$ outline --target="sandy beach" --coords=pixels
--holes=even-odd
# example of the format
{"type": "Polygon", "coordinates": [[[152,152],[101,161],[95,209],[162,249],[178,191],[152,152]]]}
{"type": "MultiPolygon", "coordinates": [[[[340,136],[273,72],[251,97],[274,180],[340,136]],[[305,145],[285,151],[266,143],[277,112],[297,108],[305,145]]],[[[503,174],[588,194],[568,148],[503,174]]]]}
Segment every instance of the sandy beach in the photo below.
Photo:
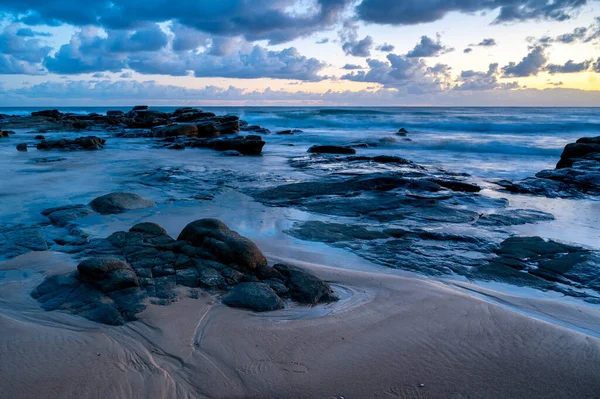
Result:
{"type": "Polygon", "coordinates": [[[346,292],[342,300],[335,305],[319,305],[320,309],[296,307],[261,315],[226,307],[207,294],[197,299],[185,298],[167,307],[150,306],[137,321],[118,327],[103,326],[62,313],[41,311],[23,289],[36,281],[36,273],[63,261],[50,254],[34,253],[2,264],[3,272],[16,272],[22,267],[35,268],[30,277],[2,283],[0,384],[3,398],[104,398],[108,397],[161,398],[548,398],[594,398],[600,390],[600,340],[597,334],[583,334],[575,329],[599,325],[600,312],[590,307],[572,306],[561,309],[551,301],[540,301],[525,315],[437,282],[413,278],[313,266],[312,271],[346,292]],[[541,319],[542,315],[566,313],[570,314],[563,326],[541,319]]]}

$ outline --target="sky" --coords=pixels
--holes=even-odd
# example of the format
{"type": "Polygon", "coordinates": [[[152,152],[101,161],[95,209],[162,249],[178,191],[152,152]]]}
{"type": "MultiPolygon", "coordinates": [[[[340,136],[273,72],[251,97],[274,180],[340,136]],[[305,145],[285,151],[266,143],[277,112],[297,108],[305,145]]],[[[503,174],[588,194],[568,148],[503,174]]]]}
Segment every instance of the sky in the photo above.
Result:
{"type": "Polygon", "coordinates": [[[0,5],[0,106],[52,106],[185,105],[438,106],[600,106],[600,0],[176,0],[86,0],[1,0],[0,5]]]}

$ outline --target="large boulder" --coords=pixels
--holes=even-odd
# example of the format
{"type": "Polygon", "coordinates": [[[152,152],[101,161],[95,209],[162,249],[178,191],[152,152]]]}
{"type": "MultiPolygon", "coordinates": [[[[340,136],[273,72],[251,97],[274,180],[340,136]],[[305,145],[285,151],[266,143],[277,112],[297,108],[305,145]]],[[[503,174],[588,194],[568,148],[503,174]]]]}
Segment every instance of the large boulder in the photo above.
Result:
{"type": "Polygon", "coordinates": [[[271,311],[284,308],[284,304],[282,300],[270,286],[264,283],[252,282],[246,282],[238,285],[231,290],[229,294],[224,297],[222,301],[226,306],[248,309],[259,312],[271,311]]]}
{"type": "Polygon", "coordinates": [[[345,146],[325,145],[313,145],[308,150],[309,153],[318,153],[339,154],[355,154],[356,150],[353,148],[345,146]]]}
{"type": "Polygon", "coordinates": [[[152,207],[156,205],[153,201],[146,199],[136,194],[130,193],[124,193],[118,192],[105,195],[97,198],[92,201],[89,205],[97,212],[103,214],[115,214],[122,213],[127,211],[152,207]]]}
{"type": "Polygon", "coordinates": [[[139,282],[135,271],[126,263],[119,259],[113,258],[93,258],[82,261],[77,267],[79,274],[79,279],[91,285],[100,291],[106,293],[118,290],[139,286],[139,282]]]}
{"type": "Polygon", "coordinates": [[[125,114],[123,111],[117,110],[110,110],[106,112],[106,115],[109,117],[113,117],[120,118],[125,116],[125,114]]]}
{"type": "Polygon", "coordinates": [[[208,122],[207,122],[196,124],[197,132],[197,136],[201,138],[215,138],[220,136],[220,132],[214,122],[210,121],[208,122]]]}
{"type": "Polygon", "coordinates": [[[560,160],[555,167],[558,169],[572,167],[574,160],[582,158],[594,153],[600,153],[600,136],[596,137],[581,138],[575,143],[569,143],[564,149],[560,160]]]}
{"type": "Polygon", "coordinates": [[[339,299],[327,283],[310,273],[297,267],[285,264],[277,264],[272,267],[281,273],[286,279],[285,285],[289,288],[289,295],[296,301],[305,304],[315,304],[323,302],[331,302],[339,299]]]}
{"type": "Polygon", "coordinates": [[[179,235],[178,240],[186,241],[197,247],[200,247],[214,256],[216,261],[226,264],[237,264],[242,268],[248,270],[252,270],[258,267],[267,265],[267,261],[265,257],[258,247],[249,239],[228,228],[224,223],[216,219],[200,219],[187,225],[179,235]]]}

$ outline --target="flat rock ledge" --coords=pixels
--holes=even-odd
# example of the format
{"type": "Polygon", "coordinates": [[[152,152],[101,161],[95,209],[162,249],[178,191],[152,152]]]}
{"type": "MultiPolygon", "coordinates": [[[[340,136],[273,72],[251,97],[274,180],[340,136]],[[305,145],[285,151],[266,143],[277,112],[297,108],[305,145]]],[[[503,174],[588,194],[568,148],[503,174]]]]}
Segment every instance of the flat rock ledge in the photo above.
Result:
{"type": "Polygon", "coordinates": [[[128,231],[117,232],[105,239],[92,240],[89,253],[95,255],[82,261],[74,272],[66,275],[56,275],[49,277],[31,293],[47,311],[60,310],[67,311],[97,322],[112,325],[120,325],[133,320],[147,307],[148,302],[160,305],[166,305],[177,300],[181,287],[199,288],[226,294],[223,299],[225,305],[261,312],[282,309],[287,299],[308,305],[337,301],[338,297],[327,283],[301,268],[284,264],[277,264],[271,267],[258,247],[250,240],[229,229],[224,223],[215,219],[202,219],[189,223],[175,241],[160,225],[152,223],[137,224],[128,231]]]}

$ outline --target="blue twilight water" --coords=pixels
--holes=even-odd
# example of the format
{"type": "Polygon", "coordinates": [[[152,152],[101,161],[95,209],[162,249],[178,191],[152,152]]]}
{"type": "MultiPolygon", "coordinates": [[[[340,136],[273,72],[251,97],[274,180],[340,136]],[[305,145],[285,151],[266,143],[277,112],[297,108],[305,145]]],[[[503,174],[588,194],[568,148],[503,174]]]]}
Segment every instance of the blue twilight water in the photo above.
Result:
{"type": "MultiPolygon", "coordinates": [[[[581,137],[600,135],[600,113],[598,108],[435,108],[428,107],[348,108],[280,107],[201,107],[217,114],[235,114],[252,124],[256,124],[275,131],[283,129],[301,129],[305,132],[292,138],[272,136],[268,141],[279,142],[291,142],[296,145],[309,144],[345,144],[383,140],[377,149],[377,153],[393,153],[421,163],[439,165],[458,171],[470,173],[482,178],[522,178],[533,174],[540,170],[553,167],[565,145],[581,137]],[[409,130],[410,142],[393,134],[403,127],[409,130]]],[[[81,114],[94,112],[103,113],[110,109],[128,111],[131,107],[61,107],[60,111],[81,114]]],[[[0,113],[24,115],[43,108],[0,108],[0,113]]],[[[151,107],[160,110],[171,111],[177,107],[151,107]]]]}

